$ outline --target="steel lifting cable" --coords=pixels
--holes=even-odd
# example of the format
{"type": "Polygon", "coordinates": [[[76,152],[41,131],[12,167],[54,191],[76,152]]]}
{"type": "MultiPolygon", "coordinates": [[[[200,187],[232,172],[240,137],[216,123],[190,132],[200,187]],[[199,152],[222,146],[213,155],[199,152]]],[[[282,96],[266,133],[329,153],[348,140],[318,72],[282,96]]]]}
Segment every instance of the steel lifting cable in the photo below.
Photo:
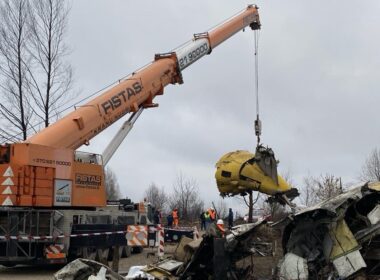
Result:
{"type": "Polygon", "coordinates": [[[262,132],[262,126],[261,121],[259,115],[259,83],[258,79],[259,75],[258,68],[258,50],[259,34],[259,30],[254,30],[254,44],[255,72],[255,87],[256,107],[256,119],[254,123],[255,129],[255,134],[257,137],[257,146],[259,146],[260,142],[261,130],[262,132]]]}

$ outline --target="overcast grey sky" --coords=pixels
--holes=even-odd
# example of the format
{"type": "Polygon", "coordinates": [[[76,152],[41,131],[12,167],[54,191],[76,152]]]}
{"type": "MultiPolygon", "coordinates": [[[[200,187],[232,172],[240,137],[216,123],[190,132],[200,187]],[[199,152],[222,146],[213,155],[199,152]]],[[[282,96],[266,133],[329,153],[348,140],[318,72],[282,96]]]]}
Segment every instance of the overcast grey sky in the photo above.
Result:
{"type": "MultiPolygon", "coordinates": [[[[380,129],[379,109],[380,27],[380,2],[376,1],[257,1],[262,23],[259,46],[259,67],[261,114],[263,125],[263,142],[273,148],[280,162],[280,170],[290,172],[300,187],[305,174],[318,175],[327,172],[341,177],[345,183],[356,180],[363,162],[372,149],[379,145],[380,129]]],[[[142,199],[144,191],[152,181],[170,190],[179,170],[198,181],[201,196],[208,203],[219,198],[214,178],[214,164],[223,154],[237,149],[254,150],[255,142],[253,123],[255,117],[253,67],[253,32],[247,30],[237,34],[183,72],[185,84],[167,87],[163,96],[156,98],[159,108],[146,110],[109,164],[118,176],[123,194],[135,200],[142,199]]],[[[149,1],[109,0],[74,0],[70,14],[67,42],[72,50],[70,61],[75,69],[76,87],[83,97],[150,62],[156,53],[169,51],[191,38],[192,34],[204,31],[246,7],[247,2],[238,0],[149,1]]],[[[120,121],[99,135],[86,150],[101,153],[120,125],[120,121]]],[[[227,200],[234,207],[238,207],[231,200],[227,200]]]]}

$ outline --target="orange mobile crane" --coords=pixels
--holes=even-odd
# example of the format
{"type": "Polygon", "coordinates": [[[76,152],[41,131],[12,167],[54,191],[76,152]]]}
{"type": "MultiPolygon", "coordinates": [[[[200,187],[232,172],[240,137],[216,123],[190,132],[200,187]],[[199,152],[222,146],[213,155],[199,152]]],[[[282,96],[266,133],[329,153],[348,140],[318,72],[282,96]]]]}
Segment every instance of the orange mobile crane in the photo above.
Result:
{"type": "Polygon", "coordinates": [[[131,75],[89,102],[23,142],[1,145],[0,151],[0,264],[9,265],[25,263],[33,264],[38,263],[65,262],[68,257],[88,257],[99,247],[110,247],[117,244],[125,244],[124,234],[115,234],[116,238],[102,238],[100,232],[125,229],[127,224],[143,223],[145,221],[128,219],[125,209],[111,209],[107,206],[102,159],[100,155],[86,153],[75,151],[83,144],[87,145],[91,139],[128,113],[137,112],[143,108],[158,107],[153,101],[157,95],[162,95],[166,86],[170,84],[183,84],[182,71],[196,61],[211,52],[214,48],[239,31],[249,26],[253,29],[260,29],[258,8],[250,4],[246,9],[206,33],[195,34],[192,40],[172,52],[156,55],[152,63],[131,75]]]}

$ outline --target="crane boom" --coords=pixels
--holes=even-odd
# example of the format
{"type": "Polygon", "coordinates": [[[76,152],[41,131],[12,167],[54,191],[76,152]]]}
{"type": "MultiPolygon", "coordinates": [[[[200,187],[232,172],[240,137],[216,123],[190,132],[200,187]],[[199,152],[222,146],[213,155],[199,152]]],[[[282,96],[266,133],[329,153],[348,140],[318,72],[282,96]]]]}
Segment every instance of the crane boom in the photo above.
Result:
{"type": "Polygon", "coordinates": [[[260,28],[258,9],[255,5],[249,5],[246,9],[231,18],[208,32],[196,34],[192,40],[172,52],[155,55],[155,60],[144,68],[136,72],[102,94],[33,136],[27,139],[26,143],[35,144],[57,148],[76,149],[90,140],[127,113],[136,112],[141,108],[158,107],[152,100],[158,95],[162,95],[165,87],[169,84],[183,83],[181,71],[205,55],[210,53],[217,46],[241,30],[248,26],[255,30],[260,28]]]}

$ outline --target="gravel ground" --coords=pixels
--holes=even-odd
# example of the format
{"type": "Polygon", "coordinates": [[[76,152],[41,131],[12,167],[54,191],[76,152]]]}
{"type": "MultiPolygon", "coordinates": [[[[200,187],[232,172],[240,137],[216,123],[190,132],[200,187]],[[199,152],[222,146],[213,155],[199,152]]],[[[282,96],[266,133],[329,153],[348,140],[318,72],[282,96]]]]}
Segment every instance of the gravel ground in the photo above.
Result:
{"type": "MultiPolygon", "coordinates": [[[[0,265],[0,280],[49,280],[53,279],[54,273],[59,270],[62,266],[46,266],[40,267],[18,266],[11,268],[7,268],[0,265]]],[[[157,257],[147,256],[149,252],[157,252],[157,248],[153,251],[150,249],[144,249],[143,253],[137,254],[133,254],[128,258],[122,258],[120,261],[120,265],[119,270],[121,274],[126,274],[131,266],[138,265],[143,265],[151,263],[157,260],[157,257]]],[[[174,251],[177,245],[166,245],[165,248],[165,252],[170,256],[174,251]]],[[[113,265],[110,261],[109,266],[113,265]]]]}

